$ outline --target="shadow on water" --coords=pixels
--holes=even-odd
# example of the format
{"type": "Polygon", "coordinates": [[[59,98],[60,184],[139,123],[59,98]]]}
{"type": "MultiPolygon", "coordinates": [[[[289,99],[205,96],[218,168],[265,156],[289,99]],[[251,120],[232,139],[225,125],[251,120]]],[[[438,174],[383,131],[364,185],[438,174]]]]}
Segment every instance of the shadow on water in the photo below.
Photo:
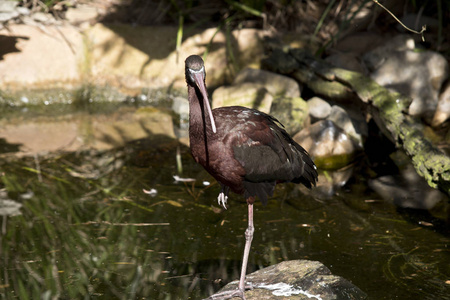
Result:
{"type": "MultiPolygon", "coordinates": [[[[238,278],[246,224],[246,202],[234,194],[228,210],[224,211],[216,203],[219,187],[211,177],[193,161],[187,147],[168,137],[157,135],[108,151],[89,150],[70,153],[52,153],[45,156],[19,158],[6,156],[0,162],[0,214],[2,221],[0,240],[0,294],[2,299],[89,299],[93,298],[112,299],[199,299],[212,293],[227,283],[238,278]],[[182,177],[196,178],[196,183],[175,181],[172,175],[177,175],[176,156],[179,147],[184,171],[182,177]],[[5,208],[7,203],[17,203],[23,206],[13,212],[5,208]],[[155,192],[148,195],[143,189],[155,192]]],[[[374,299],[450,299],[450,242],[448,224],[420,211],[400,211],[363,187],[352,186],[350,191],[340,191],[338,195],[321,200],[312,193],[294,186],[282,185],[277,188],[274,200],[266,207],[255,205],[255,234],[249,264],[249,272],[286,260],[306,258],[321,261],[335,274],[350,280],[374,299]]]]}

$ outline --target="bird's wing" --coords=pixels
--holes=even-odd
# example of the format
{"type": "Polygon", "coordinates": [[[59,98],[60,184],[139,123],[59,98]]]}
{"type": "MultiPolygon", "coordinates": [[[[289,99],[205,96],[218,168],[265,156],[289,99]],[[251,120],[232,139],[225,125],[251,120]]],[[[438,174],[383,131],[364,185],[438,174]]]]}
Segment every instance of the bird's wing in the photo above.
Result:
{"type": "Polygon", "coordinates": [[[235,159],[238,160],[245,170],[245,179],[252,182],[283,181],[291,181],[298,177],[302,176],[304,168],[304,157],[307,157],[306,151],[300,146],[292,140],[285,130],[281,128],[274,122],[277,120],[261,112],[244,123],[236,125],[229,134],[235,137],[235,142],[232,143],[235,159]]]}

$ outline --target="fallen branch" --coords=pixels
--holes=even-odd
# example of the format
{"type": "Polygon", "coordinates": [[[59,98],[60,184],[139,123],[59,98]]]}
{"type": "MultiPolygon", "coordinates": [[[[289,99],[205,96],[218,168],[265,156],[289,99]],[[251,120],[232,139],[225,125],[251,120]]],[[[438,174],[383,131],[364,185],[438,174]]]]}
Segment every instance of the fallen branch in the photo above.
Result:
{"type": "Polygon", "coordinates": [[[269,58],[264,61],[263,65],[269,70],[290,76],[307,86],[317,94],[333,99],[347,99],[357,97],[372,108],[372,114],[382,130],[398,147],[402,147],[410,158],[418,174],[425,178],[427,182],[431,187],[440,189],[450,196],[450,158],[433,145],[423,134],[420,129],[420,124],[413,118],[406,114],[411,99],[398,93],[392,92],[359,73],[342,69],[336,68],[325,62],[314,57],[301,49],[291,49],[287,51],[276,49],[269,58]]]}

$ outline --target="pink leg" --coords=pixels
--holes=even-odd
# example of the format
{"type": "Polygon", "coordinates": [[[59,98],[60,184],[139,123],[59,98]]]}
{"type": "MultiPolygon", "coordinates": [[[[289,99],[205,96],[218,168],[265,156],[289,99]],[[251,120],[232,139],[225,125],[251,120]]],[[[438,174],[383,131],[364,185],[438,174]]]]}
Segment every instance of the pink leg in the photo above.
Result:
{"type": "Polygon", "coordinates": [[[244,251],[241,273],[238,289],[233,291],[229,291],[213,295],[204,300],[221,300],[230,299],[234,297],[239,297],[244,300],[246,300],[245,295],[245,290],[250,288],[245,286],[245,282],[248,259],[249,255],[254,232],[253,219],[253,204],[248,203],[248,227],[245,232],[245,237],[246,241],[244,251]]]}
{"type": "Polygon", "coordinates": [[[248,227],[245,232],[245,237],[246,241],[245,245],[242,265],[239,285],[239,289],[243,292],[245,291],[245,280],[248,261],[250,250],[254,232],[253,219],[253,204],[248,204],[248,227]]]}

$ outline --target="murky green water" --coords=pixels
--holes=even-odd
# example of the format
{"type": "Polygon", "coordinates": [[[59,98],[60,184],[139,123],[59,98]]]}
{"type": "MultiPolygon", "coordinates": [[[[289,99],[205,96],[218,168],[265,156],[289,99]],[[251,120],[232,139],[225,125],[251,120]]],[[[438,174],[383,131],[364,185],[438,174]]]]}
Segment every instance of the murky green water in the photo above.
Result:
{"type": "MultiPolygon", "coordinates": [[[[0,201],[5,205],[21,204],[17,216],[0,208],[1,229],[0,242],[0,295],[3,299],[200,299],[212,293],[228,282],[238,278],[244,242],[247,208],[242,197],[233,194],[227,211],[220,210],[216,200],[220,187],[191,158],[187,147],[170,138],[140,140],[110,151],[82,151],[75,153],[53,153],[21,158],[5,155],[0,161],[0,201]],[[184,173],[178,174],[176,161],[177,147],[180,150],[184,173]],[[196,178],[196,183],[175,182],[173,175],[196,178]],[[156,195],[145,194],[142,189],[158,191],[156,195]],[[202,181],[210,181],[211,185],[204,185],[202,181]]],[[[295,186],[279,186],[269,206],[255,205],[255,232],[249,264],[249,272],[286,260],[307,259],[322,261],[335,274],[347,278],[368,294],[371,299],[450,299],[450,245],[449,224],[445,220],[446,212],[438,207],[436,214],[445,217],[436,219],[430,212],[399,209],[383,201],[362,184],[354,184],[330,198],[322,199],[295,186]]]]}

